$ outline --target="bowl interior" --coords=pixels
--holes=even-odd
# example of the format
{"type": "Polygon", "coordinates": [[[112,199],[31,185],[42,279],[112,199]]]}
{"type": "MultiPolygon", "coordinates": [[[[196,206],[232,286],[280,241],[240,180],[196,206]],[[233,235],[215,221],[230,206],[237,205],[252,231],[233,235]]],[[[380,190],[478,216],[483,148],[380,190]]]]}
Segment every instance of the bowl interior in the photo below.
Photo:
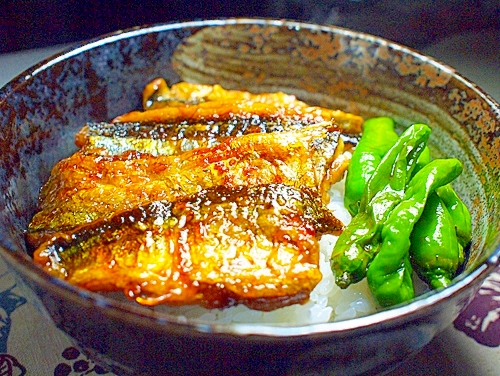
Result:
{"type": "MultiPolygon", "coordinates": [[[[226,20],[152,26],[115,34],[75,47],[41,63],[16,78],[0,91],[0,143],[3,153],[0,163],[0,189],[4,194],[0,201],[1,244],[7,258],[15,254],[16,263],[25,261],[20,273],[53,283],[30,264],[23,234],[36,208],[39,189],[48,177],[53,164],[75,151],[74,135],[86,121],[108,121],[117,115],[140,107],[142,89],[146,83],[157,77],[164,77],[170,85],[181,80],[212,84],[218,83],[227,88],[262,92],[282,90],[310,103],[358,113],[364,116],[387,115],[393,117],[402,128],[414,122],[425,122],[434,129],[430,145],[435,156],[457,156],[464,165],[464,171],[454,186],[472,212],[474,237],[464,275],[456,281],[457,289],[473,281],[465,278],[480,268],[490,270],[498,263],[500,193],[497,187],[500,173],[499,106],[478,88],[450,68],[412,50],[371,36],[342,29],[282,21],[256,20],[226,20]]],[[[434,300],[446,296],[447,292],[434,294],[434,300]]]]}

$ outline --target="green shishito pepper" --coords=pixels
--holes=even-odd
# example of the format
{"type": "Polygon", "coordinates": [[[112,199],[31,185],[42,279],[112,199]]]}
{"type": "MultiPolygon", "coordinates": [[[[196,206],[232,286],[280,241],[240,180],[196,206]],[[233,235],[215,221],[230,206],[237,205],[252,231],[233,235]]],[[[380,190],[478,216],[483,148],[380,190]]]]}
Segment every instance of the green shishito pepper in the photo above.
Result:
{"type": "Polygon", "coordinates": [[[450,213],[455,228],[458,241],[464,247],[471,241],[472,237],[471,215],[466,205],[462,201],[452,187],[449,184],[437,189],[437,193],[450,213]]]}
{"type": "MultiPolygon", "coordinates": [[[[431,130],[426,124],[415,124],[406,129],[393,144],[380,159],[373,157],[374,151],[364,145],[365,154],[353,155],[354,165],[346,176],[346,204],[351,204],[353,219],[338,239],[334,247],[330,262],[337,283],[342,289],[367,277],[374,298],[383,307],[407,301],[414,297],[412,265],[416,270],[417,274],[433,288],[443,287],[450,283],[459,266],[464,262],[463,248],[471,241],[471,215],[450,184],[461,172],[463,167],[457,159],[438,159],[431,162],[430,150],[426,145],[431,130]],[[359,155],[369,155],[367,171],[371,173],[362,174],[363,162],[359,155]],[[352,172],[349,186],[347,180],[352,172]],[[362,186],[362,195],[358,193],[362,186]]],[[[366,121],[368,131],[376,132],[376,124],[381,121],[385,124],[384,132],[393,130],[393,123],[385,118],[374,118],[366,121]]],[[[372,134],[368,139],[372,139],[374,148],[381,139],[372,134]]],[[[363,144],[364,133],[358,146],[363,144]]]]}
{"type": "Polygon", "coordinates": [[[402,201],[394,208],[384,224],[381,231],[382,244],[379,251],[370,264],[367,271],[368,284],[375,299],[381,306],[388,306],[408,301],[414,297],[414,292],[410,259],[410,236],[415,225],[423,213],[429,195],[439,187],[446,185],[459,176],[462,171],[462,166],[459,160],[452,158],[450,159],[439,159],[432,161],[415,174],[409,183],[402,201]]]}
{"type": "Polygon", "coordinates": [[[456,271],[464,259],[463,248],[457,238],[457,233],[451,215],[441,199],[435,191],[429,197],[421,217],[416,224],[410,237],[411,245],[411,256],[412,262],[420,278],[425,281],[434,289],[448,286],[456,271]]]}
{"type": "MultiPolygon", "coordinates": [[[[443,288],[449,286],[458,269],[464,261],[464,247],[470,242],[472,237],[471,216],[466,206],[461,200],[450,184],[438,188],[430,195],[421,217],[416,224],[410,237],[411,243],[410,251],[412,263],[417,273],[422,280],[429,284],[432,289],[443,288]]],[[[427,147],[419,158],[416,171],[430,162],[430,152],[427,147]]]]}
{"type": "Polygon", "coordinates": [[[363,124],[363,135],[353,153],[346,177],[344,203],[349,212],[353,215],[358,214],[359,204],[367,183],[382,159],[391,147],[395,144],[398,139],[398,135],[394,129],[394,120],[388,117],[378,117],[365,120],[363,124]]]}
{"type": "Polygon", "coordinates": [[[437,189],[435,193],[431,194],[421,217],[415,226],[411,236],[411,254],[412,262],[420,278],[426,282],[434,289],[446,287],[450,284],[459,267],[464,261],[464,247],[470,242],[472,237],[471,218],[470,213],[451,186],[448,184],[437,189]]]}
{"type": "Polygon", "coordinates": [[[364,189],[363,195],[360,199],[358,214],[354,216],[351,222],[339,237],[333,250],[330,261],[336,280],[336,284],[345,289],[352,283],[360,282],[366,275],[366,268],[378,251],[380,244],[380,228],[393,208],[401,201],[407,184],[417,163],[418,158],[424,149],[431,131],[426,124],[414,124],[401,135],[383,157],[371,175],[364,189]]]}

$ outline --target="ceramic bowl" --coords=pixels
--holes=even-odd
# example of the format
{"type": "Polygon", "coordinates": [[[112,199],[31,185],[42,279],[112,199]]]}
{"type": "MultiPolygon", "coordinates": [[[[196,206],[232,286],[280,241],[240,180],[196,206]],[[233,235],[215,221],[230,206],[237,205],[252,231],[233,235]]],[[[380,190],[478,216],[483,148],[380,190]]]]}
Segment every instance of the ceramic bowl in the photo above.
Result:
{"type": "Polygon", "coordinates": [[[270,374],[277,375],[332,374],[347,375],[386,372],[419,350],[453,321],[469,302],[485,278],[499,263],[500,191],[498,187],[500,171],[500,107],[494,100],[451,68],[406,47],[372,36],[343,29],[287,21],[238,19],[177,23],[138,28],[105,36],[62,52],[26,71],[4,87],[0,93],[0,191],[1,254],[17,273],[33,302],[89,356],[115,373],[126,375],[203,374],[270,374]],[[157,77],[164,77],[170,83],[185,80],[259,92],[282,90],[314,104],[339,108],[366,116],[390,115],[403,127],[413,122],[426,122],[433,128],[431,147],[436,156],[458,156],[466,168],[454,186],[472,211],[474,236],[467,265],[449,288],[420,296],[409,304],[385,310],[372,315],[347,321],[303,326],[280,326],[237,324],[214,324],[185,320],[78,289],[46,274],[33,264],[26,250],[24,232],[36,208],[38,192],[54,164],[75,150],[73,139],[76,131],[88,120],[105,121],[141,105],[140,95],[144,84],[157,77]]]}

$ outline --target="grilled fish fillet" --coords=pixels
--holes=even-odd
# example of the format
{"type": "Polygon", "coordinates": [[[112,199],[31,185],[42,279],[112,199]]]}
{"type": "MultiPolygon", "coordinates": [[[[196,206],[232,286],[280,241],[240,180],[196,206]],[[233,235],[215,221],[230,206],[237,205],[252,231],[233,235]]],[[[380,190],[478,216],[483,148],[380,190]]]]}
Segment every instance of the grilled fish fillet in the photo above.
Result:
{"type": "Polygon", "coordinates": [[[48,181],[42,188],[40,196],[40,207],[29,225],[27,238],[34,248],[56,231],[69,230],[81,224],[112,215],[117,212],[158,200],[174,201],[178,198],[220,185],[227,187],[247,186],[276,183],[282,183],[301,189],[310,189],[325,200],[327,188],[342,177],[348,163],[343,154],[343,144],[339,136],[339,130],[328,122],[305,127],[299,131],[272,133],[254,133],[237,137],[229,137],[216,146],[196,149],[172,156],[153,156],[147,153],[129,152],[117,155],[100,154],[95,152],[88,153],[83,149],[56,164],[48,181]]]}
{"type": "Polygon", "coordinates": [[[296,303],[304,303],[320,279],[318,236],[324,233],[339,233],[344,227],[324,206],[328,199],[327,188],[341,179],[349,163],[349,151],[361,133],[362,118],[353,114],[308,105],[285,93],[254,94],[207,85],[181,83],[168,87],[163,79],[157,79],[146,86],[143,95],[144,111],[133,111],[116,118],[110,123],[87,123],[74,139],[79,151],[55,165],[49,179],[41,190],[38,210],[29,225],[26,241],[34,251],[34,259],[48,272],[78,286],[94,291],[123,291],[127,297],[145,305],[168,304],[200,304],[209,308],[244,304],[253,309],[270,310],[296,303]]]}
{"type": "Polygon", "coordinates": [[[117,117],[115,121],[123,122],[134,121],[150,121],[148,119],[169,119],[178,112],[168,108],[175,107],[188,107],[193,110],[190,116],[195,117],[205,117],[208,121],[213,114],[210,109],[220,107],[220,112],[216,110],[215,116],[224,116],[229,113],[226,109],[232,109],[234,116],[260,116],[266,113],[272,113],[276,116],[314,117],[317,121],[334,121],[345,134],[359,134],[362,130],[363,118],[357,115],[337,110],[310,105],[298,100],[295,96],[286,94],[282,92],[264,93],[257,94],[244,91],[223,89],[220,85],[208,85],[180,82],[169,87],[163,78],[157,78],[146,85],[143,94],[143,112],[136,111],[117,117]]]}
{"type": "MultiPolygon", "coordinates": [[[[255,109],[251,109],[247,114],[259,114],[259,109],[269,108],[273,112],[281,111],[291,115],[316,117],[318,121],[324,121],[333,120],[345,134],[357,134],[361,133],[363,121],[362,117],[348,112],[310,105],[297,99],[294,95],[286,94],[282,92],[266,93],[257,94],[239,90],[228,90],[219,85],[209,85],[195,84],[188,82],[180,82],[169,87],[163,78],[157,78],[146,85],[142,94],[143,111],[158,110],[168,107],[183,107],[195,105],[213,107],[205,102],[215,102],[232,104],[239,103],[244,107],[255,106],[255,109]]],[[[125,116],[137,116],[139,112],[133,112],[125,116]]],[[[125,121],[123,117],[118,117],[115,121],[125,121]]],[[[163,111],[153,112],[155,117],[163,111]]]]}
{"type": "MultiPolygon", "coordinates": [[[[154,156],[163,155],[177,155],[201,147],[208,147],[216,145],[229,137],[236,137],[253,133],[268,133],[300,130],[309,125],[317,124],[316,119],[309,117],[297,117],[289,118],[285,117],[261,116],[257,118],[239,117],[234,116],[229,119],[223,119],[207,121],[203,119],[194,119],[194,122],[178,119],[173,122],[165,123],[132,122],[124,123],[119,122],[109,123],[87,123],[78,133],[75,138],[75,142],[78,147],[86,149],[86,153],[95,152],[102,154],[117,155],[129,151],[137,151],[143,153],[148,153],[154,156]]],[[[350,144],[357,144],[357,137],[343,135],[343,139],[350,144]]]]}
{"type": "Polygon", "coordinates": [[[51,240],[41,245],[34,253],[34,260],[50,273],[80,287],[95,291],[123,291],[126,296],[144,305],[169,304],[199,304],[211,308],[244,304],[251,308],[267,311],[291,304],[304,302],[322,277],[318,267],[319,258],[318,231],[334,232],[342,229],[342,224],[316,200],[316,196],[282,184],[273,184],[265,186],[235,187],[228,188],[221,186],[203,190],[192,196],[180,199],[174,202],[160,201],[118,213],[108,219],[100,219],[67,232],[55,233],[51,240]]]}
{"type": "Polygon", "coordinates": [[[143,102],[143,109],[148,110],[160,108],[168,106],[180,106],[197,104],[209,101],[215,101],[223,99],[228,99],[232,101],[251,101],[257,103],[263,103],[280,104],[290,106],[298,102],[295,96],[279,92],[257,94],[246,91],[234,90],[228,90],[217,84],[213,85],[199,84],[187,82],[179,82],[169,87],[164,78],[157,78],[145,85],[142,96],[143,102]]]}

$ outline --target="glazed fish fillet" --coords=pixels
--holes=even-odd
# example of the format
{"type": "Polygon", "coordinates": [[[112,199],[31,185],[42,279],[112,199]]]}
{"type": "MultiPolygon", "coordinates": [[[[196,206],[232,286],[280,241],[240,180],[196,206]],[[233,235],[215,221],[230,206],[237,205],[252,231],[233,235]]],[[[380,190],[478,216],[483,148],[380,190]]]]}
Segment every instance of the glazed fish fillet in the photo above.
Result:
{"type": "Polygon", "coordinates": [[[48,181],[42,188],[40,196],[40,211],[33,217],[28,230],[28,240],[34,248],[56,231],[68,230],[82,224],[113,215],[117,211],[127,210],[157,200],[173,201],[181,197],[194,194],[200,190],[221,185],[227,187],[249,186],[276,183],[283,183],[299,189],[310,189],[326,201],[326,191],[331,184],[341,179],[348,163],[343,154],[343,143],[338,129],[330,123],[321,123],[305,127],[298,131],[271,133],[253,133],[237,137],[229,137],[215,146],[195,149],[173,156],[159,156],[133,151],[111,156],[107,151],[101,155],[95,151],[88,153],[83,149],[56,164],[48,181]]]}
{"type": "MultiPolygon", "coordinates": [[[[136,111],[119,116],[111,123],[87,123],[76,136],[76,143],[79,148],[96,149],[113,154],[118,154],[132,150],[149,153],[153,155],[174,155],[199,147],[207,147],[215,145],[229,136],[239,136],[251,133],[267,133],[300,130],[309,125],[325,122],[332,122],[340,129],[343,140],[348,144],[355,145],[361,128],[362,119],[358,116],[317,107],[307,107],[301,102],[290,100],[285,94],[277,93],[254,95],[246,92],[228,91],[210,86],[188,84],[188,88],[196,94],[195,88],[209,88],[219,94],[198,98],[191,98],[189,106],[173,106],[179,99],[162,96],[162,106],[153,106],[154,110],[136,111]],[[264,100],[275,102],[260,102],[264,100]]],[[[184,82],[173,87],[173,93],[182,97],[182,103],[188,102],[186,90],[174,90],[184,82]]]]}
{"type": "Polygon", "coordinates": [[[67,232],[54,234],[51,240],[43,244],[35,251],[34,259],[50,273],[80,287],[95,291],[123,291],[126,296],[144,305],[169,304],[199,304],[211,308],[244,304],[252,308],[266,311],[307,300],[311,291],[322,277],[318,267],[319,255],[318,232],[334,233],[342,229],[342,224],[318,202],[316,196],[283,184],[230,188],[219,186],[201,191],[192,196],[182,198],[174,202],[158,201],[116,214],[108,219],[100,219],[67,232]]]}
{"type": "Polygon", "coordinates": [[[286,94],[282,92],[264,93],[252,93],[245,91],[224,89],[219,85],[208,85],[180,82],[169,87],[163,78],[157,78],[146,85],[143,94],[143,112],[136,111],[117,117],[114,121],[122,122],[137,121],[163,121],[179,114],[171,108],[179,107],[192,109],[191,113],[186,111],[182,117],[189,116],[193,118],[204,118],[208,121],[213,116],[255,117],[270,114],[280,117],[316,118],[316,122],[323,121],[334,121],[345,134],[359,134],[362,130],[363,118],[354,114],[332,109],[310,105],[297,99],[294,95],[286,94]]]}
{"type": "Polygon", "coordinates": [[[349,163],[351,147],[357,144],[363,119],[356,115],[309,105],[281,92],[256,94],[209,85],[181,83],[168,87],[164,79],[157,79],[147,85],[143,93],[143,110],[130,112],[117,117],[110,122],[88,122],[74,138],[79,151],[55,165],[48,180],[40,191],[39,208],[28,227],[27,241],[34,254],[35,261],[51,274],[83,288],[95,291],[123,291],[126,296],[144,305],[168,304],[173,305],[199,304],[211,308],[241,304],[264,311],[307,301],[310,293],[321,279],[318,238],[322,233],[339,234],[344,226],[324,205],[329,199],[327,191],[331,185],[342,178],[349,163]]]}
{"type": "MultiPolygon", "coordinates": [[[[116,155],[131,151],[136,151],[154,156],[165,155],[177,155],[197,148],[215,146],[229,137],[236,137],[253,133],[268,133],[301,130],[306,126],[319,123],[314,119],[307,117],[290,118],[265,116],[257,118],[243,118],[233,117],[228,120],[214,120],[208,121],[197,119],[193,122],[183,120],[178,122],[160,123],[134,122],[123,123],[119,122],[111,123],[87,123],[76,136],[75,143],[80,148],[84,148],[86,153],[94,153],[116,155]]],[[[348,143],[352,144],[357,142],[357,136],[346,136],[342,137],[348,143]]]]}

